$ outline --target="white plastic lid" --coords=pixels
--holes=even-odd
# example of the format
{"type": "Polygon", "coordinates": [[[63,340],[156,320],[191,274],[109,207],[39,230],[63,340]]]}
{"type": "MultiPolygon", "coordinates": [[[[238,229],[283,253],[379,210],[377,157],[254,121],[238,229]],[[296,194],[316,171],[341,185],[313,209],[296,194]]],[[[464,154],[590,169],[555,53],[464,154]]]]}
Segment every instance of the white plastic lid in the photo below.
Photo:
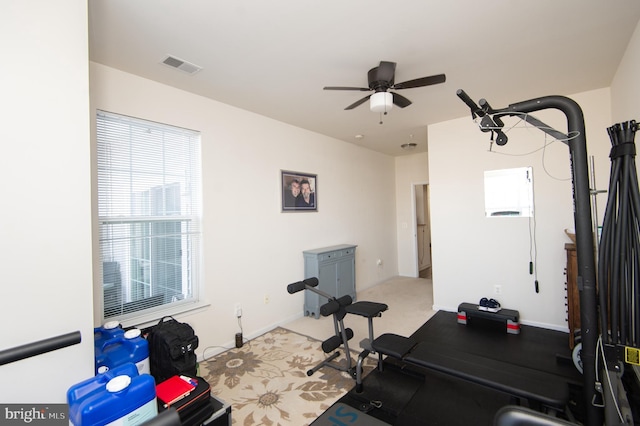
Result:
{"type": "Polygon", "coordinates": [[[130,329],[124,333],[124,338],[127,339],[133,339],[139,337],[141,334],[141,330],[137,329],[130,329]]]}
{"type": "Polygon", "coordinates": [[[109,371],[109,367],[107,366],[100,366],[98,369],[98,374],[102,374],[108,371],[109,371]]]}
{"type": "Polygon", "coordinates": [[[120,375],[112,379],[107,383],[106,388],[107,391],[113,393],[121,391],[125,389],[129,386],[131,382],[131,378],[126,375],[120,375]]]}
{"type": "Polygon", "coordinates": [[[117,321],[109,321],[104,324],[103,328],[108,330],[118,328],[120,325],[121,324],[117,321]]]}

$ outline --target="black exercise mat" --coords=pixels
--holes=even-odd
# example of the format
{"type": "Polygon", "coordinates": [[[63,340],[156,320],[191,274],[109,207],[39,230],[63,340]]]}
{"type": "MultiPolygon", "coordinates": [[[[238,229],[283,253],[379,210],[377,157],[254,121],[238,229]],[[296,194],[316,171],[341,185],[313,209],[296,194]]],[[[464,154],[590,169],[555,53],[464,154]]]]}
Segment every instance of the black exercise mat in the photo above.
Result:
{"type": "Polygon", "coordinates": [[[376,370],[371,371],[364,379],[362,392],[358,393],[354,388],[338,401],[354,407],[376,418],[392,424],[408,403],[416,392],[424,383],[424,377],[400,369],[392,365],[385,364],[385,368],[383,372],[376,370]]]}
{"type": "Polygon", "coordinates": [[[417,425],[441,426],[472,425],[476,426],[487,425],[493,425],[493,419],[498,409],[513,402],[510,396],[483,387],[475,384],[435,372],[426,374],[424,382],[398,416],[393,424],[398,425],[417,425]]]}
{"type": "Polygon", "coordinates": [[[410,336],[422,341],[431,342],[435,345],[446,345],[452,348],[516,365],[543,371],[563,377],[570,383],[582,384],[582,377],[571,361],[571,355],[567,333],[525,325],[521,325],[521,331],[518,335],[505,333],[504,325],[491,321],[476,319],[470,324],[465,325],[457,323],[457,313],[440,311],[410,336]]]}

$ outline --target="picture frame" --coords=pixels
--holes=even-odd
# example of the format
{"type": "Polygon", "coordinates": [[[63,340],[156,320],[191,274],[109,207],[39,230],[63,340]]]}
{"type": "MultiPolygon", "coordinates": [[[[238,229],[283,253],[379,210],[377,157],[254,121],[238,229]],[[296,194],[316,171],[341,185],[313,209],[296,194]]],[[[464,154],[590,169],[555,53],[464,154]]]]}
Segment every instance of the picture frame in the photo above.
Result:
{"type": "Polygon", "coordinates": [[[281,208],[282,212],[318,212],[318,179],[316,174],[283,170],[281,170],[281,208]]]}

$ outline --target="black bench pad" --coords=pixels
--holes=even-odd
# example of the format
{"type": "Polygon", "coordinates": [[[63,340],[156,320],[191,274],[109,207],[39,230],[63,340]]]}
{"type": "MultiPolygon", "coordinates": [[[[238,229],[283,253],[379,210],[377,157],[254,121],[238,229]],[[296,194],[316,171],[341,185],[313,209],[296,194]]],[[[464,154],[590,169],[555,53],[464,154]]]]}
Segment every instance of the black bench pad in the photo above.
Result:
{"type": "Polygon", "coordinates": [[[388,305],[381,303],[366,301],[361,301],[348,305],[345,309],[347,313],[354,314],[369,318],[381,316],[382,312],[386,311],[388,309],[388,305]]]}
{"type": "Polygon", "coordinates": [[[372,342],[372,346],[373,350],[398,359],[402,359],[418,342],[414,339],[390,333],[386,333],[381,335],[372,342]]]}
{"type": "Polygon", "coordinates": [[[569,392],[567,383],[562,379],[552,374],[461,351],[442,345],[430,345],[428,341],[415,343],[414,339],[392,334],[383,334],[374,341],[373,347],[381,353],[414,365],[434,370],[497,390],[520,398],[524,398],[563,411],[569,399],[569,392]],[[408,348],[407,352],[401,353],[408,348]]]}

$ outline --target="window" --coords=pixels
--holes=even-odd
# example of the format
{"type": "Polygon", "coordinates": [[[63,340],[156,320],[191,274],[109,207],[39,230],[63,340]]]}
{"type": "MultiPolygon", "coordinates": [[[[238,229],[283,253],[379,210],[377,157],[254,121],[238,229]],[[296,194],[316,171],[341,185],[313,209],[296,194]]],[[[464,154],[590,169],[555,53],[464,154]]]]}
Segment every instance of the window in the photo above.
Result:
{"type": "Polygon", "coordinates": [[[533,193],[532,170],[531,166],[519,168],[487,171],[484,172],[485,199],[485,215],[488,217],[533,217],[533,193]]]}
{"type": "Polygon", "coordinates": [[[155,314],[155,318],[190,308],[199,301],[200,253],[201,230],[200,175],[200,136],[198,132],[105,112],[97,111],[97,146],[99,243],[102,272],[103,319],[129,320],[155,314]]]}

